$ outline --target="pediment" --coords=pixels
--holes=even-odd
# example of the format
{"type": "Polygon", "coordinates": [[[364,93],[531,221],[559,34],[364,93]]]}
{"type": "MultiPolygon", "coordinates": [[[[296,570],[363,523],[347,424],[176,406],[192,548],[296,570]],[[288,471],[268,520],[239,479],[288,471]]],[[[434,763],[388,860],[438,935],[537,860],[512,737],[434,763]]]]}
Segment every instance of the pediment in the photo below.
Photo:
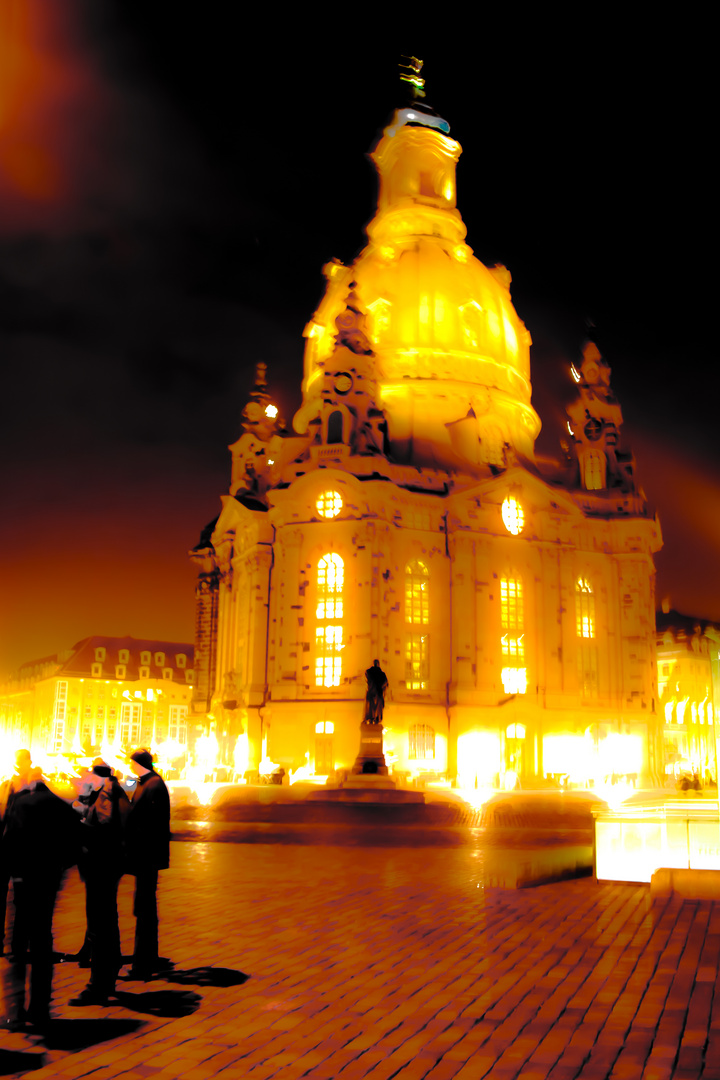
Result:
{"type": "Polygon", "coordinates": [[[327,491],[337,491],[343,500],[343,507],[338,516],[337,521],[351,512],[351,516],[357,516],[357,512],[367,503],[366,483],[361,482],[352,474],[340,469],[328,468],[312,469],[286,487],[273,489],[267,492],[267,497],[271,510],[271,515],[274,521],[278,516],[289,520],[291,516],[299,516],[305,520],[320,519],[317,505],[318,499],[327,491]]]}
{"type": "Polygon", "coordinates": [[[513,496],[534,515],[545,512],[577,519],[578,522],[585,520],[584,514],[568,492],[547,482],[541,477],[518,465],[497,476],[488,478],[460,492],[453,493],[449,498],[449,503],[460,512],[463,505],[495,506],[500,507],[507,496],[513,496]]]}
{"type": "Polygon", "coordinates": [[[267,520],[267,512],[259,502],[256,510],[247,506],[236,497],[228,495],[221,498],[222,509],[217,521],[212,537],[213,546],[217,551],[228,538],[242,534],[256,538],[270,526],[267,520]]]}

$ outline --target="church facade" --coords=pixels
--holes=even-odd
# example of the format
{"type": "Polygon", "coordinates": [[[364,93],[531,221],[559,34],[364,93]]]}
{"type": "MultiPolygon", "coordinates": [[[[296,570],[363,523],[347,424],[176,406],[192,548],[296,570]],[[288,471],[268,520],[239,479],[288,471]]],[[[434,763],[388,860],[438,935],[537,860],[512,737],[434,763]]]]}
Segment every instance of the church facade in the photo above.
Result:
{"type": "Polygon", "coordinates": [[[288,433],[279,421],[262,364],[242,417],[242,433],[232,448],[232,478],[219,515],[190,554],[197,565],[194,715],[217,740],[224,762],[253,772],[265,761],[323,776],[351,768],[357,754],[368,668],[377,658],[388,680],[384,717],[384,750],[392,771],[407,775],[436,774],[471,788],[551,775],[586,782],[613,775],[655,776],[662,771],[662,730],[657,709],[653,554],[661,545],[660,529],[635,482],[632,459],[620,444],[621,410],[610,386],[610,368],[591,342],[572,371],[578,396],[568,410],[569,447],[552,469],[533,458],[540,421],[531,403],[529,335],[510,301],[510,273],[503,267],[487,268],[473,255],[456,202],[455,169],[461,150],[444,121],[418,101],[397,112],[372,154],[379,176],[379,207],[367,228],[368,244],[352,264],[329,263],[325,294],[307,329],[301,406],[288,433]]]}

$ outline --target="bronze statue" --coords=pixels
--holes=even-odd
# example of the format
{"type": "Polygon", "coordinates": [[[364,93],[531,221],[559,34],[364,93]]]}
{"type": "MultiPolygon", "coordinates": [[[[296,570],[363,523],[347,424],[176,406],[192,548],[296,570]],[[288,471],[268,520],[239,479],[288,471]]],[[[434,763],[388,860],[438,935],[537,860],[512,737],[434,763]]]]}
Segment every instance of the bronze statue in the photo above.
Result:
{"type": "Polygon", "coordinates": [[[379,660],[375,659],[372,667],[368,668],[365,673],[367,684],[367,690],[365,702],[365,722],[376,724],[382,723],[384,706],[384,694],[388,686],[388,682],[385,674],[380,667],[379,660]]]}

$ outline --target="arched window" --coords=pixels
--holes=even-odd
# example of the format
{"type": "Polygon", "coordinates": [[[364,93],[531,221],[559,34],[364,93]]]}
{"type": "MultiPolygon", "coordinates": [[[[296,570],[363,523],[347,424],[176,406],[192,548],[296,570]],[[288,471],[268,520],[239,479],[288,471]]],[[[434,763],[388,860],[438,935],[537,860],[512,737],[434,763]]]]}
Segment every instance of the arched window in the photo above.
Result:
{"type": "Polygon", "coordinates": [[[405,568],[405,617],[406,627],[405,650],[405,681],[407,689],[418,690],[427,688],[428,675],[429,638],[427,632],[420,629],[429,623],[429,572],[427,566],[421,561],[416,559],[410,561],[405,568]]]}
{"type": "Polygon", "coordinates": [[[408,736],[409,740],[409,759],[414,760],[421,760],[434,759],[435,755],[435,733],[433,728],[428,725],[417,724],[410,727],[408,736]]]}
{"type": "Polygon", "coordinates": [[[605,486],[605,457],[603,453],[599,451],[590,451],[585,453],[584,458],[584,472],[585,488],[588,490],[602,490],[605,486]]]}
{"type": "Polygon", "coordinates": [[[340,685],[342,670],[343,629],[342,626],[343,608],[344,564],[342,558],[335,554],[327,554],[319,560],[317,569],[316,646],[315,681],[316,686],[332,687],[340,685]]]}
{"type": "Polygon", "coordinates": [[[583,697],[590,698],[596,697],[598,692],[598,673],[597,648],[594,640],[596,635],[595,599],[592,587],[586,578],[578,578],[575,585],[576,630],[578,641],[578,674],[580,690],[583,697]]]}
{"type": "Polygon", "coordinates": [[[336,410],[330,414],[328,419],[327,434],[327,444],[338,444],[343,442],[343,416],[342,412],[336,410]]]}
{"type": "Polygon", "coordinates": [[[588,581],[582,577],[577,580],[575,591],[576,595],[576,623],[578,638],[595,638],[595,608],[593,591],[588,581]]]}
{"type": "Polygon", "coordinates": [[[405,570],[405,614],[406,622],[414,624],[427,624],[429,620],[429,574],[427,566],[420,560],[414,559],[407,564],[405,570]]]}
{"type": "MultiPolygon", "coordinates": [[[[387,333],[390,325],[390,319],[391,305],[389,301],[381,297],[369,304],[368,308],[372,321],[372,334],[375,344],[378,344],[387,333]]],[[[392,248],[390,256],[392,259],[392,248]]]]}
{"type": "Polygon", "coordinates": [[[336,517],[342,508],[343,504],[342,496],[335,490],[327,490],[322,493],[316,501],[316,507],[320,515],[327,519],[332,519],[336,517]]]}
{"type": "Polygon", "coordinates": [[[459,313],[465,346],[478,347],[484,335],[484,316],[482,308],[476,301],[471,301],[460,306],[459,313]]]}
{"type": "Polygon", "coordinates": [[[519,501],[513,496],[508,496],[504,499],[501,510],[503,522],[508,532],[514,535],[518,535],[522,532],[525,522],[524,511],[519,501]]]}
{"type": "Polygon", "coordinates": [[[501,644],[503,665],[501,675],[505,693],[510,694],[525,693],[527,688],[527,672],[525,664],[524,629],[524,605],[522,580],[518,577],[502,577],[501,582],[501,625],[502,631],[501,644]]]}

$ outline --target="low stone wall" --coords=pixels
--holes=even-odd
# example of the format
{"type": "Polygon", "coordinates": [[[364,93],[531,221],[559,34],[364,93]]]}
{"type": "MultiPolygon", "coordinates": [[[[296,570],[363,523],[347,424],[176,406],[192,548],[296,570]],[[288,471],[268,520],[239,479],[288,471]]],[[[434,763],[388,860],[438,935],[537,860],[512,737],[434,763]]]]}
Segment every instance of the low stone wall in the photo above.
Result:
{"type": "Polygon", "coordinates": [[[662,868],[655,871],[652,876],[650,886],[651,895],[655,898],[664,898],[674,894],[686,899],[720,901],[720,870],[685,869],[673,868],[662,868]]]}

